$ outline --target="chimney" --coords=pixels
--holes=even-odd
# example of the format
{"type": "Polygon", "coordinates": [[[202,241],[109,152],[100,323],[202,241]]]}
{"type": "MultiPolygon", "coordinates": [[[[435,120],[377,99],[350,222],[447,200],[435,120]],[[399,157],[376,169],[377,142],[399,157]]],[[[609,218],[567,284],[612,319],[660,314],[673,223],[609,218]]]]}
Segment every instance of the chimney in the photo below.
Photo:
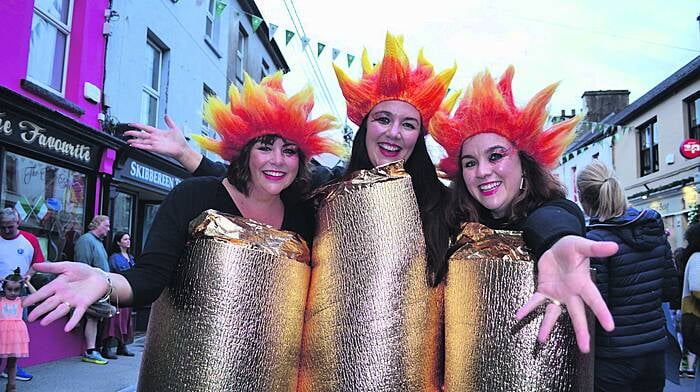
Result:
{"type": "Polygon", "coordinates": [[[586,121],[599,122],[612,113],[618,113],[624,109],[629,103],[629,90],[600,90],[598,91],[587,91],[583,93],[582,98],[584,101],[584,107],[587,108],[586,117],[586,121]]]}

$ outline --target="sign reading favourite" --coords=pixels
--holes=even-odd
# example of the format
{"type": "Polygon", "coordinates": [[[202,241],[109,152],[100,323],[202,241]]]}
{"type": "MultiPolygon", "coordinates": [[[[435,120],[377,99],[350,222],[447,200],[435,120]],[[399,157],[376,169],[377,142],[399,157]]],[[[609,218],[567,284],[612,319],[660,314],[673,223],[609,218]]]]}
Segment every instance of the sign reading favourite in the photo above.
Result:
{"type": "Polygon", "coordinates": [[[31,121],[22,119],[11,119],[5,112],[0,112],[0,137],[4,139],[8,139],[16,144],[35,147],[33,148],[37,150],[42,150],[48,154],[67,159],[83,165],[88,165],[92,163],[94,145],[87,145],[64,133],[56,130],[50,131],[31,121]]]}
{"type": "Polygon", "coordinates": [[[175,176],[165,173],[143,164],[129,158],[126,163],[124,173],[124,175],[137,181],[170,191],[183,180],[175,176]]]}

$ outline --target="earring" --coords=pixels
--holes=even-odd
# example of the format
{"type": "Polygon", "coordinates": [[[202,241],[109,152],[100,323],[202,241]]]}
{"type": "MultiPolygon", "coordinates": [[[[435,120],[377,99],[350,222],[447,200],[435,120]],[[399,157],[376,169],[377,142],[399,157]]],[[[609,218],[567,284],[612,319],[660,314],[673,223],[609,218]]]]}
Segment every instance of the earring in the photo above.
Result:
{"type": "Polygon", "coordinates": [[[525,176],[521,177],[520,188],[518,189],[523,190],[524,190],[525,186],[525,177],[523,177],[525,176]]]}

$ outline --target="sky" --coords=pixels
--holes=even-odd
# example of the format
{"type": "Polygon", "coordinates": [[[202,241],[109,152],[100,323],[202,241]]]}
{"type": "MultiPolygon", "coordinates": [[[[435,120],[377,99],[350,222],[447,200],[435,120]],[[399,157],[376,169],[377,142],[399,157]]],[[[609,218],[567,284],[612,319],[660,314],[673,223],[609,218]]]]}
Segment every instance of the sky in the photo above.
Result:
{"type": "Polygon", "coordinates": [[[425,56],[439,71],[457,62],[458,70],[451,84],[451,89],[464,89],[476,73],[488,69],[495,75],[500,75],[510,63],[516,67],[513,87],[516,103],[523,104],[538,91],[554,81],[561,83],[550,104],[551,114],[558,114],[563,109],[579,113],[582,107],[581,96],[585,90],[629,89],[631,103],[700,54],[700,3],[696,0],[604,0],[500,0],[437,0],[429,2],[415,2],[387,0],[257,0],[265,22],[279,25],[275,37],[291,69],[284,82],[288,92],[296,91],[309,82],[315,86],[316,102],[315,113],[331,112],[345,122],[345,104],[332,70],[331,48],[342,50],[335,62],[356,78],[361,75],[360,55],[366,46],[371,62],[381,61],[386,31],[404,35],[406,52],[414,65],[420,48],[424,49],[425,56]],[[304,52],[298,36],[305,35],[311,40],[304,52]],[[296,33],[289,45],[285,45],[285,29],[296,33]],[[323,42],[327,48],[317,57],[317,42],[323,42]],[[347,52],[357,57],[350,68],[347,63],[347,52]]]}

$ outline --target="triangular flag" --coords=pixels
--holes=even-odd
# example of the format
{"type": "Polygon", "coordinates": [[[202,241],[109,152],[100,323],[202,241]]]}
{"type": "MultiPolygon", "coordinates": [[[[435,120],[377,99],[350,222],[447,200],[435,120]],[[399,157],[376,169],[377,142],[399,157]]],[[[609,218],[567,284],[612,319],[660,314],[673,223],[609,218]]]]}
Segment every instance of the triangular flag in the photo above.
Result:
{"type": "Polygon", "coordinates": [[[216,0],[215,5],[215,16],[220,16],[223,12],[227,5],[226,1],[224,0],[216,0]]]}
{"type": "Polygon", "coordinates": [[[251,15],[251,21],[253,29],[253,32],[256,32],[263,20],[263,19],[255,15],[251,15]]]}
{"type": "Polygon", "coordinates": [[[36,216],[41,220],[44,218],[49,211],[47,207],[43,197],[40,197],[36,204],[35,204],[34,208],[36,216]]]}
{"type": "Polygon", "coordinates": [[[271,23],[268,24],[269,30],[269,35],[268,33],[269,39],[271,41],[279,26],[271,23]]]}
{"type": "Polygon", "coordinates": [[[301,37],[302,47],[302,52],[305,49],[308,44],[309,44],[310,40],[308,37],[304,36],[305,37],[301,37]]]}
{"type": "Polygon", "coordinates": [[[336,60],[336,59],[339,55],[341,50],[334,48],[332,50],[332,60],[336,60]]]}
{"type": "Polygon", "coordinates": [[[322,43],[318,42],[317,45],[317,56],[320,56],[326,45],[322,43]]]}
{"type": "Polygon", "coordinates": [[[286,45],[288,45],[293,37],[294,37],[295,33],[291,31],[287,30],[286,31],[286,45]]]}
{"type": "Polygon", "coordinates": [[[347,54],[348,67],[351,67],[351,65],[355,58],[355,56],[350,54],[347,54]]]}

